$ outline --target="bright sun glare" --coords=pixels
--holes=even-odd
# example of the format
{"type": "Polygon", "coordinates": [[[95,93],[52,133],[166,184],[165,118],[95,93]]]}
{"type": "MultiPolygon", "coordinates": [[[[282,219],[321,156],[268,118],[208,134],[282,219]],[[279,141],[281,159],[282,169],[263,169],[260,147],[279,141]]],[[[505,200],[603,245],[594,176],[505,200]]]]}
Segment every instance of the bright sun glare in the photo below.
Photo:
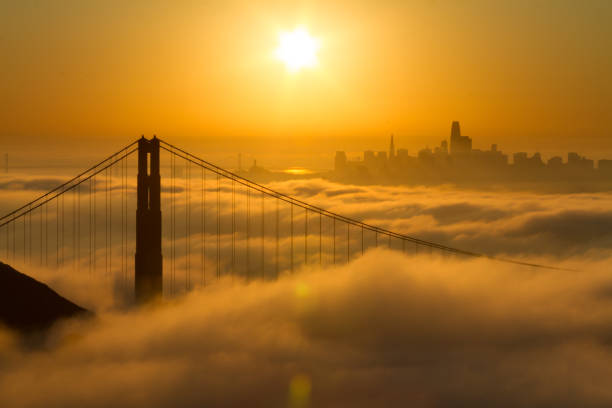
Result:
{"type": "Polygon", "coordinates": [[[279,45],[276,51],[276,57],[284,63],[289,71],[297,71],[305,67],[313,67],[317,65],[318,60],[316,55],[320,45],[317,39],[313,38],[304,28],[296,28],[294,31],[281,33],[279,39],[279,45]]]}

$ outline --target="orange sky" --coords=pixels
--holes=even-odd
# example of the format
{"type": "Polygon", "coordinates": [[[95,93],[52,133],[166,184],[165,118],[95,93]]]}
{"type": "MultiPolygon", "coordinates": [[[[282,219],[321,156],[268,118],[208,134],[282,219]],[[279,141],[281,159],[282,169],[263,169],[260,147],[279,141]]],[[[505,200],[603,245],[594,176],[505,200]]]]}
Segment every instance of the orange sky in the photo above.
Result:
{"type": "Polygon", "coordinates": [[[51,144],[62,146],[105,146],[110,139],[117,146],[142,134],[155,133],[189,147],[199,144],[199,151],[260,153],[266,143],[279,152],[329,153],[337,149],[385,148],[388,134],[395,133],[398,145],[414,150],[448,136],[451,120],[460,120],[465,133],[473,137],[476,149],[497,142],[504,151],[541,150],[545,155],[574,149],[597,157],[612,152],[612,136],[609,124],[612,102],[612,3],[604,0],[496,1],[258,1],[25,1],[0,4],[0,137],[2,144],[17,149],[33,138],[45,149],[51,144]],[[280,31],[293,29],[301,24],[321,41],[318,67],[290,74],[273,56],[280,31]]]}

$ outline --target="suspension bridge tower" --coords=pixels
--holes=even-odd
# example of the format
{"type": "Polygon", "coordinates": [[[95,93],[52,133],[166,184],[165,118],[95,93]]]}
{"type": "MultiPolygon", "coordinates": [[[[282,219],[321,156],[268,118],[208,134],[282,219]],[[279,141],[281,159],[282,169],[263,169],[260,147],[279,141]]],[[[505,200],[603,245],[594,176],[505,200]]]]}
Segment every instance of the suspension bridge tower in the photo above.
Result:
{"type": "Polygon", "coordinates": [[[161,238],[160,177],[160,147],[159,140],[155,136],[149,140],[143,137],[138,142],[137,208],[136,219],[135,285],[135,299],[138,304],[146,303],[162,296],[162,261],[161,238]]]}

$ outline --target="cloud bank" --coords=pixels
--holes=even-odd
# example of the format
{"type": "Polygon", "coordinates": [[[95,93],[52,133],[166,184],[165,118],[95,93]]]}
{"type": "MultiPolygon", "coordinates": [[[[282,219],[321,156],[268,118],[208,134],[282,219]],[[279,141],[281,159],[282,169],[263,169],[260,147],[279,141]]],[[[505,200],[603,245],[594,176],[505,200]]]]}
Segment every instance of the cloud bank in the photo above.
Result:
{"type": "MultiPolygon", "coordinates": [[[[125,289],[120,280],[99,276],[73,275],[34,269],[35,274],[67,297],[97,305],[98,317],[94,320],[66,322],[52,330],[42,349],[26,349],[10,333],[0,330],[0,406],[21,407],[253,406],[326,407],[417,406],[508,406],[609,406],[612,402],[609,380],[612,375],[612,281],[609,273],[612,257],[612,194],[554,194],[502,191],[462,191],[449,188],[419,188],[376,186],[345,186],[320,180],[274,183],[271,187],[360,220],[425,239],[491,254],[576,268],[579,272],[537,270],[485,260],[406,255],[378,247],[343,265],[307,266],[293,275],[283,274],[277,281],[245,281],[227,278],[156,308],[126,311],[113,307],[125,289]]],[[[231,191],[225,185],[222,191],[222,219],[227,219],[231,191]]],[[[184,218],[182,196],[178,198],[177,219],[184,218]]],[[[192,231],[193,247],[198,250],[197,231],[192,231]]],[[[221,242],[226,249],[231,241],[226,233],[221,242]]],[[[199,203],[194,201],[192,212],[197,213],[199,203]]],[[[286,222],[287,214],[281,212],[281,222],[286,222]]],[[[286,233],[280,239],[287,246],[286,233]]]]}
{"type": "Polygon", "coordinates": [[[612,374],[612,279],[606,271],[609,261],[590,264],[589,274],[553,271],[535,271],[481,260],[465,261],[408,257],[379,249],[348,265],[334,269],[310,270],[272,282],[240,283],[225,281],[154,309],[102,315],[95,322],[72,322],[54,330],[44,351],[23,351],[3,333],[1,343],[0,405],[13,407],[150,406],[405,406],[600,406],[612,403],[609,379],[612,374]]]}

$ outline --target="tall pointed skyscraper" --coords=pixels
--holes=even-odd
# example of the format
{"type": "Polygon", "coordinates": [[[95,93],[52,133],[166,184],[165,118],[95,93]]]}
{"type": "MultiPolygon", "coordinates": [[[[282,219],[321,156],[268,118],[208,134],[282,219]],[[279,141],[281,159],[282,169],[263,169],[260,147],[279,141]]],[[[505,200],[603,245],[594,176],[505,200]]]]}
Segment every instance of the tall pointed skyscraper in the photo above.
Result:
{"type": "Polygon", "coordinates": [[[393,134],[391,134],[390,144],[389,151],[389,159],[391,159],[395,157],[395,153],[394,138],[393,134]]]}
{"type": "Polygon", "coordinates": [[[453,139],[457,139],[460,137],[461,137],[460,125],[458,121],[454,121],[452,122],[451,131],[451,144],[453,140],[453,139]]]}
{"type": "Polygon", "coordinates": [[[453,121],[451,128],[450,147],[450,151],[451,155],[460,155],[469,154],[472,149],[472,140],[467,136],[461,136],[460,126],[458,121],[453,121]]]}

